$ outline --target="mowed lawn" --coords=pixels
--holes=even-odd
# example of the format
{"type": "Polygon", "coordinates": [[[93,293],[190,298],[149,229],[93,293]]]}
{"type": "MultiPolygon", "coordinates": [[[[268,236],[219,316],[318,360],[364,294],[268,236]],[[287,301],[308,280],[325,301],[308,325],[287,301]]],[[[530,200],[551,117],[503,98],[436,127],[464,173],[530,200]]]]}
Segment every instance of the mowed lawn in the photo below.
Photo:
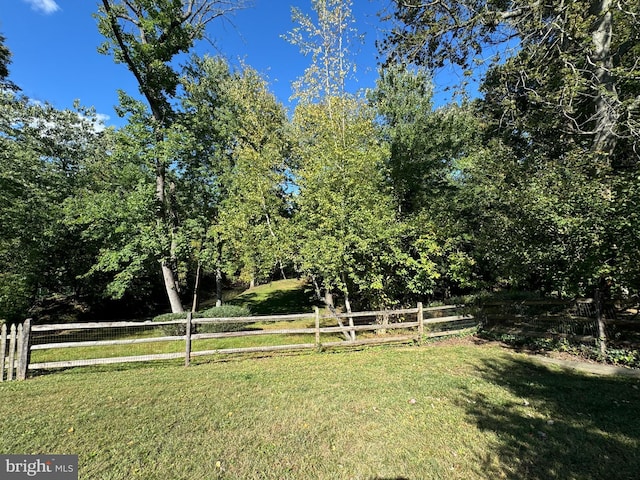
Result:
{"type": "Polygon", "coordinates": [[[33,454],[38,453],[79,454],[80,479],[469,479],[600,479],[633,479],[640,471],[640,383],[635,379],[591,376],[542,366],[525,355],[468,340],[440,345],[377,347],[359,350],[202,360],[187,369],[178,362],[83,368],[54,372],[24,381],[0,384],[1,453],[33,454]]]}

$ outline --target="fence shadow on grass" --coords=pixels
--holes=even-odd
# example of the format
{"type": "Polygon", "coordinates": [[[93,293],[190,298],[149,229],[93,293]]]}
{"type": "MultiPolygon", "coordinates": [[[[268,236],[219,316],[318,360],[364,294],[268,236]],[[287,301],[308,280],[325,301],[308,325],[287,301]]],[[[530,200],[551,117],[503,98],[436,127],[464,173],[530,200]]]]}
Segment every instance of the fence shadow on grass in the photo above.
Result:
{"type": "Polygon", "coordinates": [[[627,379],[592,376],[584,374],[551,370],[523,359],[508,363],[485,362],[480,374],[488,381],[509,391],[519,399],[517,403],[497,406],[482,395],[470,392],[469,401],[464,406],[468,416],[483,430],[495,434],[495,445],[489,457],[478,459],[478,474],[484,478],[539,479],[589,478],[626,479],[637,478],[640,467],[640,423],[637,416],[640,409],[640,381],[627,379]]]}

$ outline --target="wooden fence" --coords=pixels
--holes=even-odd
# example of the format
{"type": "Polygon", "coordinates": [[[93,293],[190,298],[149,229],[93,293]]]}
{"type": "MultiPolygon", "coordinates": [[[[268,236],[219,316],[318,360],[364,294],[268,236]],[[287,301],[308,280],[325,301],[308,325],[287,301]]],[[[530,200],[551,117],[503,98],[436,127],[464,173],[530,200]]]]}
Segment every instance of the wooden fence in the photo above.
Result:
{"type": "Polygon", "coordinates": [[[484,332],[498,336],[506,336],[522,339],[544,338],[558,340],[562,339],[577,343],[596,344],[605,339],[610,346],[624,348],[640,348],[640,318],[636,304],[631,308],[622,307],[618,308],[608,305],[601,307],[600,313],[596,309],[596,302],[591,298],[568,300],[533,300],[517,302],[489,302],[475,308],[474,315],[482,324],[484,332]],[[598,320],[599,316],[602,322],[603,328],[599,329],[598,320]]]}
{"type": "Polygon", "coordinates": [[[27,319],[21,324],[17,325],[13,324],[9,328],[6,324],[2,324],[0,331],[0,382],[13,380],[15,379],[22,380],[26,378],[28,363],[29,341],[31,320],[27,319]]]}
{"type": "Polygon", "coordinates": [[[17,327],[13,326],[8,336],[3,331],[1,356],[3,364],[1,371],[8,371],[7,380],[26,378],[27,371],[95,365],[177,359],[184,358],[186,366],[194,357],[224,354],[284,351],[416,341],[420,342],[424,338],[458,334],[476,326],[473,316],[464,313],[461,306],[446,306],[425,308],[419,303],[416,308],[378,311],[321,314],[317,307],[313,313],[299,314],[222,318],[193,318],[190,312],[186,314],[184,319],[164,322],[104,322],[34,325],[28,320],[17,327]],[[31,362],[31,353],[43,350],[49,351],[83,347],[99,347],[136,345],[159,342],[184,342],[181,351],[141,355],[116,356],[37,362],[31,362]],[[239,337],[254,337],[262,335],[305,336],[308,341],[282,344],[193,350],[194,343],[200,340],[239,337]],[[256,324],[267,325],[272,322],[289,322],[303,319],[307,326],[300,328],[257,328],[209,333],[198,333],[205,325],[244,324],[249,327],[256,324]],[[144,329],[156,331],[160,328],[178,334],[146,336],[117,334],[125,329],[144,329]],[[92,338],[91,332],[112,331],[107,340],[80,339],[74,333],[83,332],[86,338],[92,338]],[[345,340],[336,341],[335,334],[345,334],[345,340]],[[9,344],[9,350],[5,352],[5,344],[9,344]],[[5,366],[5,355],[8,359],[5,366]]]}

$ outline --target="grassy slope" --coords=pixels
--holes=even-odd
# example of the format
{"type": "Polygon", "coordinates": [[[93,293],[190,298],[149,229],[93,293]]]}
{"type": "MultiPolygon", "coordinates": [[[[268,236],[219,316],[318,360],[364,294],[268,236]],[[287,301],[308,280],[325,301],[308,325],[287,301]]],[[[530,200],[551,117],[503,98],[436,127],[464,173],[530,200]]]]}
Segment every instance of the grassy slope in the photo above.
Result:
{"type": "Polygon", "coordinates": [[[305,280],[293,279],[275,281],[246,290],[229,302],[230,304],[244,306],[250,309],[253,315],[268,315],[296,313],[309,313],[313,312],[314,303],[312,293],[310,288],[305,280]]]}
{"type": "Polygon", "coordinates": [[[0,384],[1,451],[8,453],[79,453],[81,479],[191,479],[195,478],[262,479],[346,479],[399,478],[422,479],[525,478],[634,479],[640,469],[640,424],[637,420],[640,402],[637,380],[601,378],[550,370],[532,363],[527,357],[493,347],[466,346],[384,347],[334,353],[314,353],[202,363],[186,368],[174,363],[69,370],[24,381],[0,384]]]}
{"type": "MultiPolygon", "coordinates": [[[[234,297],[229,303],[233,305],[246,306],[255,315],[302,313],[313,313],[314,302],[306,281],[294,279],[276,281],[247,290],[234,297]]],[[[32,362],[64,361],[91,358],[144,355],[184,352],[184,341],[142,344],[71,348],[33,351],[31,358],[32,362]]],[[[299,334],[297,335],[270,335],[236,338],[198,340],[193,343],[193,351],[232,348],[308,343],[314,343],[315,339],[313,334],[299,334]]],[[[266,330],[297,328],[312,328],[315,324],[314,319],[302,319],[290,321],[257,323],[248,327],[266,330]]],[[[163,332],[143,331],[132,329],[122,329],[122,336],[82,338],[80,340],[102,340],[162,336],[163,332]]],[[[341,340],[340,334],[324,334],[321,340],[326,342],[341,340]]],[[[105,333],[95,331],[96,335],[105,333]]]]}

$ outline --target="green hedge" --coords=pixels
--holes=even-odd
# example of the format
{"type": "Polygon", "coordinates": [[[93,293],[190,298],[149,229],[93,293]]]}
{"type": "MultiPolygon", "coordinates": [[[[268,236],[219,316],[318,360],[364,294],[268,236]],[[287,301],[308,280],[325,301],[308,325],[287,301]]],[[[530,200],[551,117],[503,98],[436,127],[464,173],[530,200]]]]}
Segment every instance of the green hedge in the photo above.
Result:
{"type": "MultiPolygon", "coordinates": [[[[222,306],[210,308],[199,313],[199,318],[213,318],[236,317],[246,317],[251,315],[251,312],[245,307],[229,305],[222,305],[222,306]]],[[[205,324],[197,325],[198,333],[211,333],[228,332],[241,331],[251,324],[247,323],[242,323],[205,324]]]]}
{"type": "MultiPolygon", "coordinates": [[[[223,306],[210,308],[206,310],[194,313],[191,318],[214,318],[243,317],[250,316],[251,312],[247,308],[230,305],[221,305],[223,306]]],[[[193,326],[192,333],[214,333],[240,331],[250,324],[246,323],[239,323],[202,324],[193,326]]],[[[182,320],[186,318],[187,312],[183,313],[167,313],[159,315],[153,318],[153,322],[163,322],[177,320],[182,320]]],[[[174,325],[166,325],[162,327],[163,331],[170,336],[180,336],[185,334],[186,330],[185,325],[180,324],[174,325]]]]}

